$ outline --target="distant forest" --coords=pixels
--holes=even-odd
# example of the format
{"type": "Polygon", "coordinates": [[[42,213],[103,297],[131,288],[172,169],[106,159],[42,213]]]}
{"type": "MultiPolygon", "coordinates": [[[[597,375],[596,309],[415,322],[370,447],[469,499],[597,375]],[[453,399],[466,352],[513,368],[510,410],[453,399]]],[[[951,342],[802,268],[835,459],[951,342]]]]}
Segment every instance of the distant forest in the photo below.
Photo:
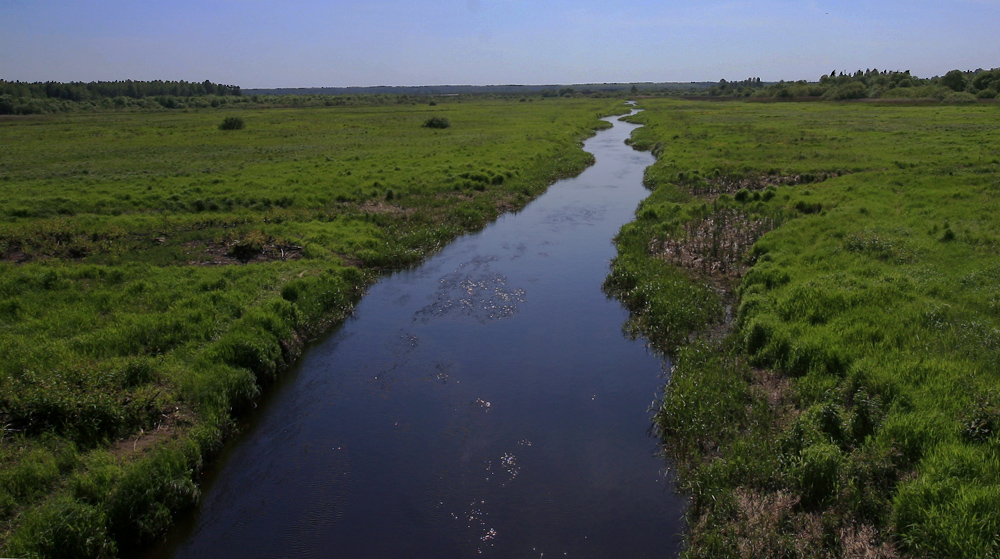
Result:
{"type": "Polygon", "coordinates": [[[189,97],[206,95],[237,96],[242,94],[239,86],[216,84],[208,80],[201,82],[171,81],[131,81],[133,80],[88,83],[78,82],[63,83],[59,82],[10,82],[0,79],[0,95],[6,94],[16,98],[36,98],[59,99],[75,101],[120,97],[139,99],[158,96],[174,96],[189,97]]]}
{"type": "Polygon", "coordinates": [[[427,96],[442,95],[447,96],[464,95],[540,95],[547,97],[570,95],[599,96],[610,94],[618,95],[632,90],[648,92],[688,92],[708,89],[714,86],[715,82],[664,82],[658,83],[647,82],[643,83],[612,83],[529,85],[476,85],[400,86],[331,87],[301,88],[246,89],[245,94],[274,95],[368,95],[373,94],[427,96]]]}
{"type": "Polygon", "coordinates": [[[25,82],[0,80],[0,114],[35,114],[82,108],[179,108],[180,100],[201,97],[240,97],[242,93],[239,86],[216,84],[208,80],[201,82],[173,81],[103,81],[86,83],[82,82],[25,82]]]}
{"type": "Polygon", "coordinates": [[[1000,90],[1000,67],[990,70],[979,69],[972,71],[951,70],[942,76],[925,79],[914,76],[908,71],[881,71],[877,69],[858,70],[853,74],[834,71],[814,82],[804,80],[792,82],[762,83],[759,78],[733,82],[722,80],[704,93],[710,97],[748,97],[782,99],[814,99],[837,100],[866,99],[924,99],[951,102],[970,102],[980,99],[996,99],[1000,90]]]}
{"type": "Polygon", "coordinates": [[[831,100],[888,99],[958,103],[997,99],[1000,91],[1000,69],[963,71],[957,69],[932,78],[920,78],[907,71],[858,70],[852,74],[834,71],[816,81],[766,82],[757,77],[736,81],[672,83],[617,83],[564,85],[417,86],[408,87],[390,86],[322,88],[242,89],[238,86],[201,82],[171,81],[53,82],[21,82],[0,80],[0,114],[28,115],[87,110],[146,110],[215,108],[229,106],[341,106],[453,101],[468,97],[514,97],[524,101],[539,98],[565,97],[678,96],[690,98],[722,99],[747,98],[754,100],[831,100]]]}

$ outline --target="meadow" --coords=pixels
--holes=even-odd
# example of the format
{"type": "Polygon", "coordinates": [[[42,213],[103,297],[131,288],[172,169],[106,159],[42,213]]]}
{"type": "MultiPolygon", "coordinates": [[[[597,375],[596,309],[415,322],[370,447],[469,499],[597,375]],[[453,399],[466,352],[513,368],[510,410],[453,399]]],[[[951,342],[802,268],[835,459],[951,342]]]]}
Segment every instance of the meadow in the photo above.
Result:
{"type": "Polygon", "coordinates": [[[303,108],[208,108],[195,110],[83,112],[1,118],[0,123],[0,411],[0,555],[24,557],[111,557],[130,554],[165,531],[178,511],[198,501],[197,474],[257,395],[298,357],[304,345],[348,315],[366,287],[382,273],[412,265],[462,233],[480,228],[501,213],[517,210],[559,178],[576,174],[592,162],[580,141],[607,124],[597,118],[626,111],[620,101],[595,99],[465,100],[303,108]],[[219,129],[226,117],[242,119],[243,128],[219,129]],[[447,128],[424,126],[433,117],[447,128]]]}
{"type": "Polygon", "coordinates": [[[627,327],[675,357],[673,371],[656,419],[661,436],[679,471],[680,487],[692,497],[684,557],[992,557],[1000,553],[1000,205],[1000,104],[757,103],[644,100],[633,143],[658,157],[645,176],[652,193],[617,237],[619,253],[605,287],[634,313],[627,327]]]}

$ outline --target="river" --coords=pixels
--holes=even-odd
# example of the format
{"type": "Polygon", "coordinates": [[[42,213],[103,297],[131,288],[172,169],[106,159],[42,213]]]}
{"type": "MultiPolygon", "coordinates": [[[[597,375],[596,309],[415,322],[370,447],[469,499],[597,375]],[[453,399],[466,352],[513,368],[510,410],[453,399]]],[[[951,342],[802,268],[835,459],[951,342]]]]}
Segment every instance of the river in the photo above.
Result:
{"type": "Polygon", "coordinates": [[[615,251],[611,240],[648,193],[641,183],[644,169],[654,161],[650,154],[634,151],[623,142],[637,126],[608,117],[613,126],[584,142],[597,162],[576,178],[559,181],[520,212],[507,214],[479,232],[461,237],[418,267],[389,275],[370,288],[350,319],[305,352],[298,365],[274,388],[240,436],[234,438],[207,474],[200,508],[182,519],[153,557],[224,559],[230,557],[456,558],[471,557],[522,558],[539,557],[616,558],[675,556],[679,551],[684,509],[655,438],[649,436],[651,406],[663,385],[666,363],[639,341],[627,339],[620,330],[628,312],[600,291],[615,251]]]}

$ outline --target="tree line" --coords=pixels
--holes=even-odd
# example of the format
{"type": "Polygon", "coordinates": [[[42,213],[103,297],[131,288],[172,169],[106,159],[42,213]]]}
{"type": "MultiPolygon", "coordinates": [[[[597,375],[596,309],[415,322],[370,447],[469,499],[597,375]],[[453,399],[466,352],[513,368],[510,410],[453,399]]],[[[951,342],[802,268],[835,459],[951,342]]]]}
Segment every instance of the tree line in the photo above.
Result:
{"type": "Polygon", "coordinates": [[[201,82],[173,81],[135,81],[131,80],[88,82],[29,82],[0,80],[0,114],[30,115],[85,110],[141,110],[215,107],[243,101],[244,97],[239,86],[214,83],[208,80],[201,82]]]}
{"type": "Polygon", "coordinates": [[[203,82],[169,81],[156,80],[152,81],[139,81],[127,80],[121,81],[75,82],[25,82],[0,80],[0,95],[8,95],[13,98],[58,99],[78,102],[83,101],[120,97],[135,99],[160,96],[193,97],[209,95],[222,96],[241,96],[240,86],[219,84],[207,80],[203,82]]]}
{"type": "Polygon", "coordinates": [[[814,98],[832,100],[875,98],[896,99],[935,99],[952,102],[969,102],[979,99],[996,99],[1000,90],[1000,67],[989,70],[979,69],[971,71],[952,70],[944,75],[931,78],[920,78],[907,71],[893,71],[873,69],[858,70],[852,74],[836,70],[814,82],[803,81],[767,83],[756,77],[735,83],[723,80],[706,91],[706,95],[720,97],[801,98],[814,98]]]}
{"type": "Polygon", "coordinates": [[[953,70],[943,75],[925,79],[912,75],[910,71],[858,70],[852,74],[835,71],[820,77],[818,81],[764,82],[758,77],[735,81],[676,83],[599,84],[575,88],[566,86],[450,86],[464,91],[457,94],[436,93],[439,88],[355,88],[366,92],[347,94],[347,88],[326,88],[299,90],[241,90],[240,86],[201,82],[172,81],[48,82],[25,82],[0,80],[0,114],[27,115],[78,111],[196,109],[232,106],[342,106],[420,103],[430,98],[436,102],[458,102],[470,98],[506,98],[512,95],[508,90],[519,92],[522,101],[532,97],[617,97],[624,94],[648,96],[706,96],[720,98],[811,99],[837,100],[860,99],[931,99],[959,103],[1000,97],[1000,68],[969,71],[953,70]]]}

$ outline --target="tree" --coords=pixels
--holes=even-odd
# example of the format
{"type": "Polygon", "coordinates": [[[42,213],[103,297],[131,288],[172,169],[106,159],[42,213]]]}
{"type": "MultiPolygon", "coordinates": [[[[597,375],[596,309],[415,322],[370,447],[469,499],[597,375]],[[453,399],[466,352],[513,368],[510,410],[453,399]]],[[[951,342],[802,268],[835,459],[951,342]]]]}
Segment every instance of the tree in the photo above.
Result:
{"type": "Polygon", "coordinates": [[[941,79],[941,84],[955,91],[964,91],[967,84],[966,75],[961,71],[956,69],[948,72],[941,79]]]}
{"type": "Polygon", "coordinates": [[[978,72],[972,80],[972,85],[978,90],[989,89],[1000,90],[1000,69],[992,69],[994,70],[978,72]]]}

